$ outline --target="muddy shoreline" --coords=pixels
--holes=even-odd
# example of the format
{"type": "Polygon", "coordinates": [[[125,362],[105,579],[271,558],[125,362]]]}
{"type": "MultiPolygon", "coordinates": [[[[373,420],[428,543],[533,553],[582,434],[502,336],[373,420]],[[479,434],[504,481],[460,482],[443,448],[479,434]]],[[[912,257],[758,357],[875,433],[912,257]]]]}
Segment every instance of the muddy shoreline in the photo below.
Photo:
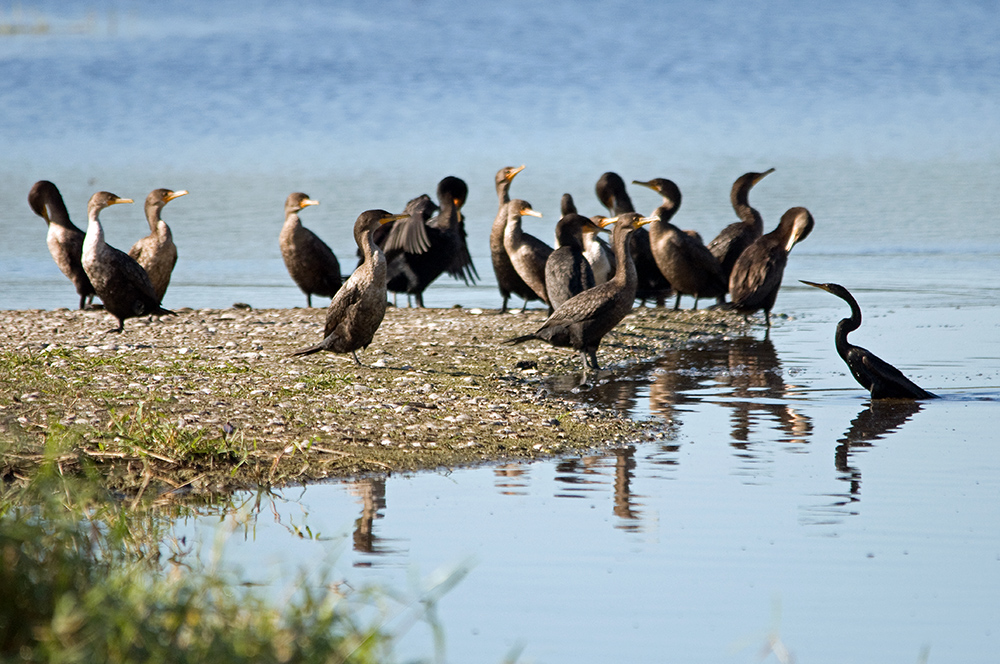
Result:
{"type": "MultiPolygon", "coordinates": [[[[350,357],[325,353],[294,359],[288,353],[320,339],[325,309],[230,309],[179,310],[176,317],[128,320],[124,334],[106,334],[114,319],[104,311],[0,311],[4,335],[0,348],[0,478],[22,482],[48,458],[59,473],[97,472],[110,487],[131,498],[226,491],[262,485],[281,485],[371,473],[407,472],[531,458],[636,442],[656,435],[656,423],[638,422],[611,408],[584,405],[571,389],[580,379],[579,355],[535,341],[513,347],[502,341],[536,328],[545,318],[543,310],[502,314],[493,309],[390,309],[371,346],[359,355],[365,366],[356,367],[350,357]]],[[[622,374],[696,338],[744,333],[748,326],[742,317],[720,312],[636,308],[605,340],[598,354],[603,369],[597,383],[622,374]]]]}

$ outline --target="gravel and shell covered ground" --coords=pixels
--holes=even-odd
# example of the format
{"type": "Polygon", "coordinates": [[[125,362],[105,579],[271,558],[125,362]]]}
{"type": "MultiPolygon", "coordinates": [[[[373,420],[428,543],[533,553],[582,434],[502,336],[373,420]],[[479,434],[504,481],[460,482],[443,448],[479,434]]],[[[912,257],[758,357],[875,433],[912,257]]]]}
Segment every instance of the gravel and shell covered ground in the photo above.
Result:
{"type": "MultiPolygon", "coordinates": [[[[107,333],[115,321],[103,310],[0,311],[0,476],[7,482],[26,478],[46,460],[60,473],[94,473],[113,489],[131,498],[224,492],[247,487],[315,481],[331,477],[455,467],[493,461],[524,459],[640,441],[656,434],[656,422],[639,422],[612,408],[588,405],[579,400],[580,360],[578,353],[534,341],[512,347],[503,340],[535,330],[546,317],[541,310],[500,314],[496,310],[390,308],[370,348],[359,354],[364,366],[355,366],[351,357],[327,353],[291,358],[290,352],[321,339],[325,308],[255,310],[237,305],[229,309],[179,310],[176,316],[128,320],[122,334],[107,333]]],[[[596,383],[622,375],[697,337],[744,333],[748,323],[740,316],[711,310],[683,311],[638,307],[606,337],[598,355],[603,368],[596,383]]]]}

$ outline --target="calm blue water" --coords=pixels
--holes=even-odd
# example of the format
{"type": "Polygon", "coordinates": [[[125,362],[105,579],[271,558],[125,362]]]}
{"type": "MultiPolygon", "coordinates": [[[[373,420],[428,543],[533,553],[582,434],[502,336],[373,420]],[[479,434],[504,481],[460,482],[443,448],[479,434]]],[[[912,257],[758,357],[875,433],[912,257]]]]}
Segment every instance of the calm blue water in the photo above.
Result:
{"type": "MultiPolygon", "coordinates": [[[[278,525],[266,510],[253,524],[257,536],[233,539],[228,554],[254,577],[280,580],[341,550],[337,571],[355,584],[382,580],[405,587],[408,573],[477,560],[468,577],[440,603],[450,661],[497,661],[520,642],[524,661],[754,661],[771,630],[804,662],[931,661],[996,662],[1000,583],[1000,467],[993,434],[1000,380],[1000,301],[996,277],[1000,256],[1000,26],[993,3],[798,3],[510,2],[489,6],[432,1],[360,3],[37,2],[0,5],[0,24],[21,26],[18,34],[0,36],[0,308],[74,307],[78,297],[47,255],[43,223],[28,210],[25,196],[35,179],[57,182],[78,225],[84,225],[86,200],[99,188],[139,200],[158,186],[191,191],[165,209],[181,255],[164,305],[171,307],[301,307],[304,299],[287,276],[277,246],[284,198],[299,189],[322,202],[302,217],[351,266],[353,219],[366,208],[397,209],[450,173],[469,182],[468,237],[482,281],[472,289],[444,279],[424,296],[430,306],[499,306],[488,257],[487,232],[496,210],[492,176],[500,166],[526,163],[512,190],[546,215],[531,225],[548,240],[563,191],[573,193],[582,212],[599,212],[592,185],[606,169],[630,179],[672,178],[685,194],[677,222],[710,237],[734,218],[727,198],[732,181],[744,171],[777,168],[750,197],[770,227],[793,204],[809,207],[818,225],[790,259],[773,332],[672,352],[659,367],[584,395],[663,422],[665,439],[594,457],[284,491],[278,525]],[[846,308],[831,295],[800,286],[796,280],[839,281],[856,293],[866,322],[854,337],[945,398],[910,412],[873,413],[832,349],[833,327],[846,308]],[[290,521],[347,540],[301,541],[286,527],[290,521]]],[[[147,231],[140,206],[112,208],[102,217],[110,243],[124,249],[147,231]]],[[[429,637],[417,629],[403,653],[429,654],[429,637]]],[[[655,208],[654,194],[633,189],[639,210],[655,208]]]]}

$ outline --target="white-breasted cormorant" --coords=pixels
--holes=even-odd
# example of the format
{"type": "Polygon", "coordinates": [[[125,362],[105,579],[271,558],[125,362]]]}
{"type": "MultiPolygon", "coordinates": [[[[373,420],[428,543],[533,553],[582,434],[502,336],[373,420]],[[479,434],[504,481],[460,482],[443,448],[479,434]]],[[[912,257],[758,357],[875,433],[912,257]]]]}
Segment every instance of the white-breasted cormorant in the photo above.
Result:
{"type": "Polygon", "coordinates": [[[129,255],[107,244],[99,217],[101,210],[112,205],[123,203],[133,203],[132,199],[123,199],[109,192],[103,191],[93,194],[88,205],[88,225],[82,252],[82,265],[105,309],[117,318],[119,325],[112,332],[122,333],[125,319],[139,316],[175,314],[160,306],[155,290],[146,271],[129,255]]]}
{"type": "Polygon", "coordinates": [[[305,193],[295,192],[287,197],[285,204],[285,219],[279,237],[279,243],[283,259],[287,269],[294,282],[307,295],[307,307],[311,307],[311,295],[315,294],[332,298],[336,294],[342,283],[339,262],[331,248],[315,234],[301,224],[298,212],[308,206],[317,205],[318,201],[310,199],[305,193]]]}
{"type": "Polygon", "coordinates": [[[549,306],[550,314],[552,310],[545,288],[545,264],[553,249],[547,244],[533,235],[524,232],[522,228],[522,215],[541,217],[541,213],[533,210],[528,202],[520,199],[513,199],[506,205],[507,219],[504,235],[504,248],[515,270],[520,277],[532,290],[536,297],[549,306]]]}
{"type": "Polygon", "coordinates": [[[335,294],[327,310],[323,339],[319,344],[294,351],[292,355],[301,356],[323,351],[339,353],[350,353],[357,365],[361,364],[356,354],[356,350],[365,348],[370,344],[383,319],[387,307],[386,274],[386,260],[382,250],[373,242],[372,233],[380,225],[404,218],[409,215],[394,215],[382,210],[368,210],[359,216],[354,227],[354,238],[363,255],[362,263],[335,294]]]}
{"type": "Polygon", "coordinates": [[[851,317],[840,320],[836,328],[835,341],[837,351],[859,384],[870,392],[872,399],[924,399],[937,398],[935,395],[919,387],[898,370],[866,349],[851,344],[847,338],[848,334],[860,327],[862,320],[861,310],[856,300],[848,290],[839,284],[801,281],[805,284],[831,293],[847,302],[851,309],[851,317]]]}
{"type": "Polygon", "coordinates": [[[788,255],[794,245],[806,238],[814,226],[814,219],[806,208],[795,206],[784,213],[776,229],[758,239],[740,255],[733,268],[729,281],[729,288],[731,300],[730,309],[747,314],[764,309],[766,324],[770,328],[770,313],[779,291],[788,255]]]}
{"type": "MultiPolygon", "coordinates": [[[[613,277],[616,265],[614,251],[608,242],[594,233],[584,233],[583,238],[584,255],[591,266],[596,286],[604,283],[613,277]]],[[[578,212],[573,199],[569,192],[562,195],[560,208],[562,216],[578,212]]],[[[600,222],[607,217],[601,216],[595,216],[590,219],[596,226],[600,227],[600,222]]]]}
{"type": "Polygon", "coordinates": [[[28,201],[32,210],[46,221],[47,225],[46,243],[56,264],[63,273],[73,283],[80,298],[79,308],[83,309],[92,302],[95,291],[81,264],[81,257],[85,233],[72,223],[58,188],[50,181],[42,180],[35,183],[29,192],[28,201]]]}
{"type": "Polygon", "coordinates": [[[150,235],[143,237],[132,246],[129,253],[146,271],[154,287],[158,300],[162,302],[177,260],[177,250],[169,227],[161,218],[162,209],[171,200],[189,194],[186,190],[174,191],[163,188],[151,191],[145,202],[145,215],[150,228],[150,235]]]}
{"type": "Polygon", "coordinates": [[[501,313],[506,312],[509,298],[513,294],[525,299],[522,311],[526,308],[529,301],[540,299],[535,292],[519,275],[511,262],[504,245],[504,237],[507,220],[507,205],[510,201],[509,191],[513,178],[524,169],[524,165],[518,167],[505,167],[499,170],[495,177],[495,187],[498,198],[498,212],[491,228],[490,241],[491,258],[498,288],[503,299],[501,313]]]}

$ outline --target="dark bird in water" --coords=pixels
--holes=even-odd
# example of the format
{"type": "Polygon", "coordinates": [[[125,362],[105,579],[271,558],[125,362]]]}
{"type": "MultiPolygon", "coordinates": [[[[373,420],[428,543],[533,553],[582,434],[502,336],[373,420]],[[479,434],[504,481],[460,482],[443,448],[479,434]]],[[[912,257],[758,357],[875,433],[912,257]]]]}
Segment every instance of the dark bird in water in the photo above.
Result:
{"type": "Polygon", "coordinates": [[[117,318],[119,326],[111,331],[119,333],[123,331],[125,319],[139,316],[175,314],[161,307],[154,288],[146,271],[129,255],[106,244],[99,216],[101,210],[112,205],[123,203],[132,203],[132,199],[123,199],[109,192],[103,191],[93,194],[88,205],[88,226],[82,250],[82,265],[105,309],[117,318]]]}
{"type": "Polygon", "coordinates": [[[549,306],[549,313],[553,310],[545,289],[545,265],[553,249],[547,244],[536,237],[523,231],[521,220],[523,215],[542,217],[541,213],[533,210],[528,202],[520,199],[513,199],[506,205],[507,219],[504,235],[504,248],[514,268],[519,276],[532,290],[536,297],[549,306]]]}
{"type": "MultiPolygon", "coordinates": [[[[638,279],[637,296],[641,301],[654,300],[658,305],[662,305],[671,289],[671,285],[659,269],[653,256],[648,231],[644,228],[637,228],[631,235],[631,252],[635,265],[638,279]]],[[[597,197],[613,216],[636,211],[627,192],[625,182],[617,173],[607,172],[601,175],[595,186],[597,197]]]]}
{"type": "Polygon", "coordinates": [[[602,229],[590,219],[574,212],[561,217],[555,228],[556,247],[546,260],[544,273],[546,293],[553,308],[557,309],[561,304],[575,295],[594,286],[595,280],[591,266],[584,253],[584,236],[594,234],[602,229]]]}
{"type": "Polygon", "coordinates": [[[355,350],[366,348],[371,342],[383,319],[387,306],[386,293],[386,259],[381,249],[373,242],[372,235],[378,226],[404,218],[409,215],[394,215],[382,210],[369,210],[359,216],[354,227],[354,238],[363,255],[363,261],[333,297],[327,311],[323,340],[319,344],[294,351],[292,355],[307,355],[322,351],[341,353],[351,353],[357,366],[361,364],[355,350]]]}
{"type": "Polygon", "coordinates": [[[651,189],[662,195],[662,203],[652,215],[655,219],[648,227],[651,250],[657,266],[676,294],[674,310],[678,310],[682,294],[694,296],[694,309],[700,297],[717,297],[726,293],[728,289],[717,260],[702,242],[696,233],[683,231],[670,222],[679,209],[682,199],[680,190],[673,181],[661,177],[646,182],[638,181],[632,182],[651,189]]]}
{"type": "Polygon", "coordinates": [[[330,247],[310,230],[304,227],[301,223],[298,212],[308,206],[317,205],[318,201],[310,199],[305,193],[295,192],[288,196],[285,203],[285,220],[279,236],[279,244],[286,267],[293,280],[307,296],[307,306],[311,307],[311,295],[316,294],[321,296],[332,297],[336,294],[342,283],[339,262],[330,247]]]}
{"type": "MultiPolygon", "coordinates": [[[[772,168],[762,173],[750,172],[739,177],[733,184],[730,197],[732,206],[740,221],[726,226],[707,246],[720,264],[724,280],[728,283],[729,277],[737,259],[751,244],[763,235],[764,227],[761,215],[749,204],[748,197],[751,189],[762,179],[776,169],[772,168]]],[[[724,300],[724,296],[718,299],[720,303],[724,300]]]]}
{"type": "Polygon", "coordinates": [[[859,384],[870,392],[872,399],[924,399],[937,398],[934,394],[922,389],[907,378],[897,369],[867,350],[849,343],[847,335],[860,327],[862,320],[861,310],[856,300],[848,290],[839,284],[801,281],[805,284],[831,293],[847,302],[851,309],[851,316],[839,321],[836,329],[835,338],[837,352],[844,361],[859,384]]]}
{"type": "Polygon", "coordinates": [[[145,269],[154,287],[159,302],[161,302],[169,285],[171,275],[177,260],[177,250],[172,238],[171,230],[161,218],[162,209],[171,200],[188,194],[187,190],[175,191],[161,188],[153,191],[148,195],[145,204],[145,215],[150,228],[150,234],[136,242],[129,251],[129,255],[145,269]]]}
{"type": "Polygon", "coordinates": [[[629,243],[629,236],[638,228],[650,222],[652,218],[643,218],[635,213],[625,213],[615,218],[606,219],[606,225],[614,224],[613,242],[619,267],[611,281],[582,292],[563,303],[543,324],[536,332],[508,340],[509,343],[517,344],[533,339],[543,340],[554,346],[573,348],[581,353],[585,381],[589,368],[599,370],[596,352],[603,337],[615,327],[632,309],[637,286],[637,277],[629,243]]]}
{"type": "Polygon", "coordinates": [[[498,288],[503,299],[501,313],[506,312],[510,296],[514,294],[524,299],[523,312],[529,301],[541,299],[535,292],[522,278],[514,267],[504,246],[504,238],[507,221],[507,206],[510,202],[509,188],[513,179],[525,166],[516,167],[504,167],[497,172],[495,179],[495,186],[498,199],[498,212],[491,229],[490,240],[491,257],[498,288]]]}
{"type": "MultiPolygon", "coordinates": [[[[614,251],[609,243],[594,233],[584,233],[583,239],[584,254],[591,267],[594,277],[595,285],[599,285],[613,278],[616,266],[614,251]]],[[[564,193],[561,200],[561,215],[575,214],[578,212],[573,199],[569,193],[564,193]]],[[[599,221],[606,217],[601,216],[591,218],[595,225],[599,226],[599,221]]]]}
{"type": "Polygon", "coordinates": [[[377,236],[375,240],[382,248],[387,260],[387,290],[414,296],[418,307],[423,307],[422,292],[444,271],[468,284],[478,277],[469,252],[461,209],[467,198],[468,188],[464,180],[449,175],[439,182],[437,190],[439,205],[434,205],[426,195],[414,199],[406,206],[407,217],[392,224],[382,243],[377,236]],[[441,212],[433,218],[429,218],[435,208],[441,212]]]}
{"type": "Polygon", "coordinates": [[[731,297],[729,308],[747,314],[764,309],[766,324],[770,328],[769,314],[775,302],[781,283],[788,255],[793,246],[807,237],[814,225],[813,216],[803,207],[794,207],[785,212],[775,230],[761,237],[742,253],[734,266],[729,281],[729,289],[731,297]]]}
{"type": "Polygon", "coordinates": [[[85,234],[71,222],[66,206],[57,187],[50,181],[41,180],[35,183],[29,192],[28,201],[32,210],[46,221],[48,227],[46,240],[50,253],[59,269],[70,279],[80,297],[79,309],[84,309],[93,299],[95,291],[82,266],[81,257],[85,234]]]}

